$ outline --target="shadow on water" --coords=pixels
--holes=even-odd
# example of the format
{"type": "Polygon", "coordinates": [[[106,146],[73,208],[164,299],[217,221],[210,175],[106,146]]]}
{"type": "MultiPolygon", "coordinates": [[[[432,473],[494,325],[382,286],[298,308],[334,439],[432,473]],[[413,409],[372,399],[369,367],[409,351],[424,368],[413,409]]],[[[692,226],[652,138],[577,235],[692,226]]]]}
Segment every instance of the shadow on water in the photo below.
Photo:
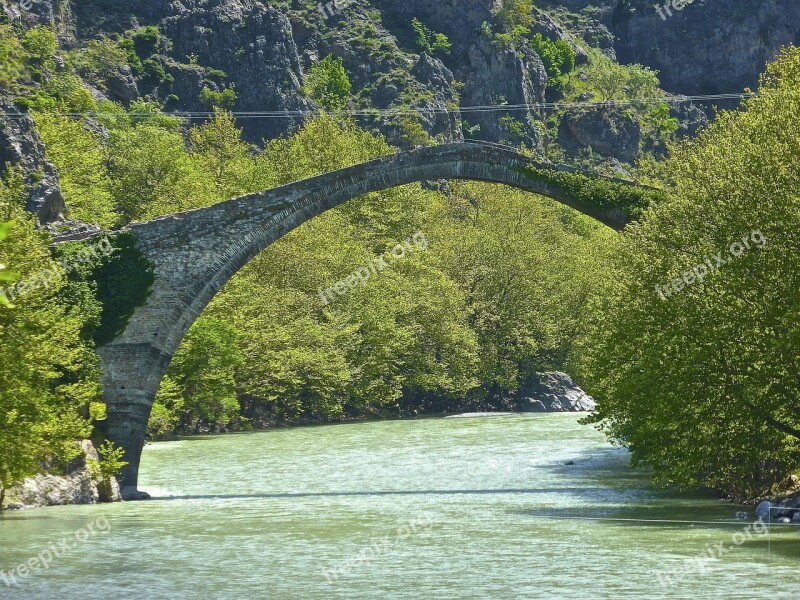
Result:
{"type": "Polygon", "coordinates": [[[242,499],[285,499],[306,498],[365,497],[431,495],[476,495],[487,494],[491,495],[500,494],[536,494],[534,495],[557,493],[590,495],[596,493],[598,489],[563,487],[565,488],[551,488],[529,489],[519,488],[497,489],[483,489],[419,490],[410,490],[331,492],[298,492],[250,494],[219,494],[197,495],[152,496],[150,501],[199,500],[242,499]]]}
{"type": "Polygon", "coordinates": [[[800,560],[800,523],[777,523],[755,526],[752,508],[748,519],[720,518],[719,512],[710,507],[684,501],[678,505],[638,504],[634,506],[616,506],[604,505],[580,507],[551,507],[539,509],[513,509],[508,512],[537,520],[594,522],[606,527],[669,530],[677,532],[690,529],[707,531],[729,548],[733,545],[733,536],[749,530],[752,534],[746,537],[748,546],[757,545],[771,554],[800,560]],[[759,531],[766,532],[756,535],[759,531]]]}

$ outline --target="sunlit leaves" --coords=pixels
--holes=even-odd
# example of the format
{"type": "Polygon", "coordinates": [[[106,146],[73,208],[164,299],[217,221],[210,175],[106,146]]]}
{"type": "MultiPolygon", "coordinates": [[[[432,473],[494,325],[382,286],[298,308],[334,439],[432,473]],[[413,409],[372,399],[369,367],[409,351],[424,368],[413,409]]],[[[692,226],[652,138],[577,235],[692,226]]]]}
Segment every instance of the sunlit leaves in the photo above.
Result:
{"type": "Polygon", "coordinates": [[[772,492],[800,467],[798,440],[800,433],[800,334],[798,330],[800,271],[800,164],[797,159],[800,154],[800,52],[786,51],[770,68],[760,96],[746,103],[746,111],[723,113],[706,133],[673,149],[673,157],[661,169],[662,176],[675,184],[670,196],[637,225],[631,226],[615,254],[616,275],[598,299],[594,332],[584,351],[584,371],[591,389],[601,401],[597,419],[613,439],[630,447],[636,462],[653,466],[660,480],[688,487],[712,487],[742,499],[772,492]],[[654,288],[682,276],[707,259],[721,253],[727,263],[663,301],[654,288]],[[734,243],[751,245],[737,257],[731,251],[734,243]],[[763,234],[766,244],[755,243],[763,234]]]}

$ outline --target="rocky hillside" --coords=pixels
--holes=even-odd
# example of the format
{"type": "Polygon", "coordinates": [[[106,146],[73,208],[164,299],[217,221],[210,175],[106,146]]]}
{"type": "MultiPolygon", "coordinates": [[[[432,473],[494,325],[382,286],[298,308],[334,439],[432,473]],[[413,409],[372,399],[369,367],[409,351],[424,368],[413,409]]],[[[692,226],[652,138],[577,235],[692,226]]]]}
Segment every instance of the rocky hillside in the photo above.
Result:
{"type": "MultiPolygon", "coordinates": [[[[293,130],[303,118],[297,112],[317,110],[323,102],[307,89],[309,73],[328,55],[341,60],[352,90],[343,108],[361,113],[355,118],[363,126],[379,130],[395,145],[407,147],[430,141],[470,138],[527,146],[557,161],[587,161],[622,173],[643,151],[658,155],[671,135],[693,134],[712,113],[712,105],[669,100],[660,106],[640,101],[648,96],[668,94],[735,93],[755,84],[759,72],[782,46],[800,38],[800,5],[794,0],[698,0],[664,19],[648,0],[485,0],[443,0],[439,1],[351,0],[322,4],[309,0],[101,0],[0,0],[2,24],[21,37],[37,24],[52,28],[58,34],[57,67],[77,74],[97,102],[108,98],[128,107],[136,100],[152,101],[165,111],[205,112],[216,106],[256,115],[239,115],[247,139],[255,144],[293,130]],[[648,71],[618,65],[640,63],[659,72],[660,88],[648,71]],[[601,99],[626,103],[617,110],[590,106],[601,99]],[[568,110],[540,107],[544,102],[579,102],[568,110]],[[477,111],[458,109],[477,106],[495,108],[477,111]]],[[[9,139],[19,134],[6,118],[0,125],[0,158],[14,164],[41,163],[35,140],[26,138],[35,158],[23,160],[9,139]]],[[[21,108],[34,106],[43,77],[36,75],[4,93],[21,108]]],[[[50,171],[44,167],[46,177],[36,194],[37,207],[58,204],[50,171]]]]}
{"type": "MultiPolygon", "coordinates": [[[[735,93],[747,88],[755,89],[758,75],[783,45],[800,44],[800,3],[795,0],[695,0],[680,11],[672,7],[669,12],[663,9],[665,2],[660,2],[663,17],[655,10],[653,0],[620,0],[606,21],[614,32],[617,56],[621,62],[640,62],[660,71],[662,85],[669,91],[684,94],[714,94],[735,93]]],[[[580,2],[588,6],[592,2],[580,2]]]]}

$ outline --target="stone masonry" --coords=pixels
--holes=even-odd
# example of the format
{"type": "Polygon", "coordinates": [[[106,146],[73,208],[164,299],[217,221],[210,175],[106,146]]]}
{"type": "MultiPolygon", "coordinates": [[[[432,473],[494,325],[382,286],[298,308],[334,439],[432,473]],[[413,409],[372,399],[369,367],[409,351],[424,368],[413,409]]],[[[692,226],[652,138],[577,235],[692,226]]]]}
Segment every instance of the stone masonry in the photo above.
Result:
{"type": "MultiPolygon", "coordinates": [[[[424,180],[457,179],[501,183],[548,197],[572,207],[619,231],[631,218],[617,210],[606,212],[579,204],[556,184],[528,177],[519,171],[520,166],[533,166],[539,169],[564,170],[559,167],[544,165],[504,147],[473,144],[449,144],[400,153],[281,187],[237,198],[205,208],[162,217],[146,223],[134,223],[123,229],[135,236],[137,249],[155,266],[155,280],[147,302],[136,309],[123,333],[110,343],[97,349],[101,359],[103,388],[108,408],[107,436],[125,450],[128,463],[121,476],[123,498],[147,497],[137,490],[138,469],[151,407],[162,378],[184,335],[209,302],[235,273],[269,245],[308,220],[351,199],[367,193],[424,180]]],[[[613,180],[624,185],[636,185],[622,180],[613,180]]]]}

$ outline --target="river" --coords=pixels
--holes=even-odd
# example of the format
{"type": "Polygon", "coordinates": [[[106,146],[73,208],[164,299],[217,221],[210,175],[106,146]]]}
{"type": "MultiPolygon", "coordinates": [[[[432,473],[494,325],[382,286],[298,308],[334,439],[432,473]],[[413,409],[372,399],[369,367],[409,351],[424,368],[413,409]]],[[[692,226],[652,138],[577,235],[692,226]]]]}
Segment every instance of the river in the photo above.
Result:
{"type": "Polygon", "coordinates": [[[616,598],[800,598],[800,528],[791,525],[751,526],[753,510],[710,499],[671,495],[652,487],[645,474],[628,468],[625,451],[609,446],[601,434],[579,423],[572,413],[377,422],[288,429],[191,439],[146,446],[139,485],[155,497],[150,501],[107,505],[55,507],[0,515],[0,599],[138,598],[421,599],[616,598]],[[24,574],[15,567],[39,556],[24,574]],[[751,520],[736,520],[737,510],[749,511],[751,520]],[[705,551],[715,559],[691,561],[705,551]]]}

